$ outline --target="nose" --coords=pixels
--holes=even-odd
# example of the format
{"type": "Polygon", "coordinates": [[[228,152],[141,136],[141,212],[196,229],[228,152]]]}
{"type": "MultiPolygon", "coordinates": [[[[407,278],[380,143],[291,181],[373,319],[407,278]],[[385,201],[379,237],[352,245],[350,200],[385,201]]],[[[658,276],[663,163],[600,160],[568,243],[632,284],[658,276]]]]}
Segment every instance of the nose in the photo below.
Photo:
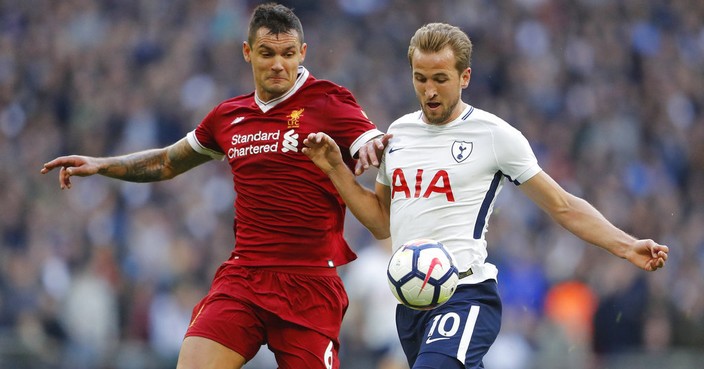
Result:
{"type": "Polygon", "coordinates": [[[278,56],[274,58],[274,61],[272,65],[272,70],[277,71],[281,71],[284,69],[283,66],[283,58],[279,56],[278,56]]]}
{"type": "Polygon", "coordinates": [[[427,99],[431,99],[437,96],[437,89],[431,84],[427,84],[425,89],[425,93],[424,93],[427,99]]]}

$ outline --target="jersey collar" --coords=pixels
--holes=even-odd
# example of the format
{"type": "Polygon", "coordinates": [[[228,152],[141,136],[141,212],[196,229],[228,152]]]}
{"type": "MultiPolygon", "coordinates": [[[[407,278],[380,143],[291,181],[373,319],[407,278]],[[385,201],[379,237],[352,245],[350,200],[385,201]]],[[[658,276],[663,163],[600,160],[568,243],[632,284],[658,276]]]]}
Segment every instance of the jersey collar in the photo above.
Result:
{"type": "Polygon", "coordinates": [[[256,103],[263,112],[266,112],[273,108],[280,103],[286,100],[296,92],[305,82],[309,76],[309,72],[304,66],[298,66],[298,76],[295,83],[291,89],[281,96],[270,100],[265,102],[258,98],[256,92],[254,95],[256,103]]]}
{"type": "MultiPolygon", "coordinates": [[[[466,106],[462,113],[456,118],[452,121],[442,125],[445,126],[454,124],[457,122],[459,122],[467,120],[474,110],[474,107],[469,104],[466,104],[466,106]]],[[[419,109],[418,114],[418,119],[423,122],[426,123],[423,119],[423,111],[419,109]]]]}

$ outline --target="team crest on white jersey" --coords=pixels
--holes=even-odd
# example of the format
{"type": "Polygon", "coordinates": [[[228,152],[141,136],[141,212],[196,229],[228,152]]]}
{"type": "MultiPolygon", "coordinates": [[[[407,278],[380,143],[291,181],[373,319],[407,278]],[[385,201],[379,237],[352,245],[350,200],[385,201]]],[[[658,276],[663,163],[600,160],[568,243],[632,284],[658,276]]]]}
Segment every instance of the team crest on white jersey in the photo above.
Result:
{"type": "Polygon", "coordinates": [[[473,148],[473,142],[459,141],[454,141],[452,145],[452,153],[454,160],[458,163],[460,163],[467,159],[472,152],[473,148]]]}

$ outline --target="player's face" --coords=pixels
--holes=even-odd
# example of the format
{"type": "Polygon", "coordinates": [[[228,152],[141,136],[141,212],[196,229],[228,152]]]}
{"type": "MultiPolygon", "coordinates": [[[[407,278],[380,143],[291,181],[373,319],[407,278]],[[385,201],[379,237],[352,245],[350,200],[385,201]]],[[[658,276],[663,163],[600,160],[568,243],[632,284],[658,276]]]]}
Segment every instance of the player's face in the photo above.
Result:
{"type": "Polygon", "coordinates": [[[471,71],[469,67],[461,73],[456,70],[454,53],[449,46],[438,52],[425,53],[415,49],[412,59],[413,82],[416,95],[421,106],[425,121],[430,124],[440,125],[445,124],[457,118],[464,108],[464,104],[460,104],[461,98],[461,90],[469,85],[471,71]]]}
{"type": "Polygon", "coordinates": [[[244,59],[252,65],[255,87],[259,98],[265,102],[281,96],[292,88],[296,80],[299,66],[304,61],[307,45],[301,44],[297,33],[294,29],[287,33],[271,34],[267,28],[260,28],[252,45],[245,41],[243,47],[244,59]]]}

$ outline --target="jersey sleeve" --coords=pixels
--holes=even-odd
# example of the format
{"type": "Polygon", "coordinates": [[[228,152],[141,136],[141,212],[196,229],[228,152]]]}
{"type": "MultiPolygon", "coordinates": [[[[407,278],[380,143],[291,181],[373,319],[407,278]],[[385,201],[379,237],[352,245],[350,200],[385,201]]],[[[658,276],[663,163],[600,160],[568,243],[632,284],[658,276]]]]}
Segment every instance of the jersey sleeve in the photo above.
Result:
{"type": "Polygon", "coordinates": [[[201,154],[206,155],[216,160],[224,160],[225,156],[224,154],[216,142],[214,131],[212,129],[215,120],[216,112],[219,107],[219,105],[209,113],[194,130],[188,133],[186,137],[188,142],[195,151],[201,154]]]}
{"type": "Polygon", "coordinates": [[[210,149],[199,142],[197,134],[197,128],[187,134],[186,138],[188,142],[195,151],[201,154],[206,155],[216,160],[224,160],[225,156],[224,154],[214,150],[210,149]]]}
{"type": "Polygon", "coordinates": [[[495,153],[498,165],[502,173],[508,177],[514,184],[519,185],[531,178],[542,170],[539,165],[536,157],[528,141],[521,132],[508,124],[495,132],[495,153]]]}
{"type": "Polygon", "coordinates": [[[349,153],[353,158],[357,158],[358,151],[368,141],[383,134],[367,116],[358,104],[352,94],[347,89],[338,86],[335,92],[328,94],[328,100],[326,108],[327,115],[336,123],[331,125],[331,135],[340,146],[349,148],[349,153]]]}
{"type": "Polygon", "coordinates": [[[359,150],[363,145],[372,139],[382,135],[384,133],[375,128],[364,133],[355,140],[350,147],[350,154],[353,158],[357,159],[359,150]]]}
{"type": "Polygon", "coordinates": [[[390,187],[391,186],[391,182],[387,175],[386,170],[386,160],[387,154],[386,149],[384,153],[385,154],[383,154],[379,164],[380,164],[377,173],[376,178],[376,182],[377,182],[385,186],[390,187]]]}

